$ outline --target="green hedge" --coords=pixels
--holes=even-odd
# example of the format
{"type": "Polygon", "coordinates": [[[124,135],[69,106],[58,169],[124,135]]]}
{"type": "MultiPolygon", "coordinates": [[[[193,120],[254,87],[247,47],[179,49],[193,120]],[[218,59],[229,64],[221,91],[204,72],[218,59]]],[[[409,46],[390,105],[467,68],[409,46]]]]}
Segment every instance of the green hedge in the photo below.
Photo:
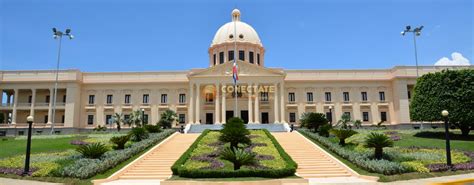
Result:
{"type": "Polygon", "coordinates": [[[241,169],[236,171],[232,170],[220,170],[198,169],[191,170],[183,168],[184,163],[189,159],[192,152],[197,146],[203,137],[211,131],[206,129],[196,140],[182,156],[177,160],[171,168],[174,175],[178,175],[182,177],[195,178],[220,178],[243,177],[259,177],[276,178],[289,176],[293,176],[296,171],[297,165],[287,153],[283,149],[281,146],[271,134],[268,130],[263,130],[270,139],[278,151],[280,155],[286,163],[285,168],[279,169],[241,169]]]}

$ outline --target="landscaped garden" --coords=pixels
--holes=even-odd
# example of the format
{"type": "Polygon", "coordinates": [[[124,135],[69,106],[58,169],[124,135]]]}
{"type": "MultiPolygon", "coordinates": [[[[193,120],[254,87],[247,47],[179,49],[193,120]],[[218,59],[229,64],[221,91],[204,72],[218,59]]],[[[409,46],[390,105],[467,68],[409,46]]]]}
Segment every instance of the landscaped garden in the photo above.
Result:
{"type": "Polygon", "coordinates": [[[208,130],[204,131],[185,153],[176,161],[172,168],[173,174],[181,177],[202,178],[250,177],[269,177],[273,178],[293,176],[297,167],[296,163],[285,152],[272,135],[266,130],[247,130],[241,120],[237,118],[231,118],[221,131],[212,131],[208,130]]]}

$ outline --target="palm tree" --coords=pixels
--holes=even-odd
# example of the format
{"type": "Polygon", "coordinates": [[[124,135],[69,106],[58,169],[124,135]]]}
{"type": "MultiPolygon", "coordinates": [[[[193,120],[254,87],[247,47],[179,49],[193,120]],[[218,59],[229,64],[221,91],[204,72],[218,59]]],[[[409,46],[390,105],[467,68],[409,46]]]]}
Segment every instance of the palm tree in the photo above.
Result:
{"type": "Polygon", "coordinates": [[[172,123],[177,120],[177,115],[173,110],[167,109],[161,115],[161,116],[160,120],[158,124],[164,128],[170,128],[172,127],[172,123]]]}
{"type": "Polygon", "coordinates": [[[142,112],[139,110],[135,110],[137,111],[132,111],[130,117],[129,123],[130,125],[134,125],[138,127],[141,127],[142,119],[142,112]]]}
{"type": "Polygon", "coordinates": [[[121,124],[125,122],[124,117],[123,119],[123,114],[121,113],[116,113],[111,117],[113,118],[113,122],[117,125],[117,129],[119,133],[121,129],[121,124]]]}
{"type": "Polygon", "coordinates": [[[343,114],[341,117],[341,118],[337,123],[335,127],[338,127],[344,129],[350,129],[350,124],[352,121],[350,115],[346,114],[343,114]]]}
{"type": "Polygon", "coordinates": [[[339,145],[344,146],[346,145],[345,140],[353,135],[357,134],[357,132],[353,130],[347,129],[332,129],[330,132],[336,136],[339,140],[339,145]]]}
{"type": "Polygon", "coordinates": [[[230,147],[226,147],[222,152],[220,158],[228,161],[232,162],[234,166],[234,170],[239,170],[242,165],[248,165],[255,164],[256,162],[255,158],[255,154],[250,152],[246,152],[244,149],[234,148],[233,151],[230,147]]]}
{"type": "Polygon", "coordinates": [[[383,148],[386,147],[393,147],[393,141],[386,135],[381,133],[373,132],[367,136],[365,140],[364,147],[369,148],[374,148],[374,157],[377,159],[381,159],[383,154],[383,148]]]}

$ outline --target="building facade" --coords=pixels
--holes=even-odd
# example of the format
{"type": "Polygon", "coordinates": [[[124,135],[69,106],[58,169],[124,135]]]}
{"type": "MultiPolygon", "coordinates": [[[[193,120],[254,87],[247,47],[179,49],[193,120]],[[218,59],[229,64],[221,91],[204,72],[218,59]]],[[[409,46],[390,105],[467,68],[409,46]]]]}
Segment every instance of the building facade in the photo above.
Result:
{"type": "MultiPolygon", "coordinates": [[[[249,25],[240,20],[240,12],[235,9],[232,13],[232,21],[222,26],[217,32],[208,50],[209,68],[181,71],[157,72],[106,72],[94,73],[75,70],[60,70],[55,117],[53,121],[53,96],[56,71],[35,70],[27,71],[0,71],[0,103],[0,113],[4,116],[0,128],[26,128],[26,116],[34,115],[35,128],[49,128],[53,123],[56,128],[93,128],[99,125],[108,126],[114,113],[123,113],[126,119],[133,110],[143,110],[145,121],[151,124],[157,123],[162,112],[168,109],[175,111],[178,115],[176,126],[180,124],[224,124],[229,117],[237,116],[252,124],[279,123],[297,123],[303,112],[318,112],[326,114],[332,122],[336,122],[344,114],[348,114],[351,118],[360,120],[365,124],[374,124],[382,122],[393,125],[411,123],[409,112],[409,102],[416,79],[417,67],[394,67],[390,69],[362,70],[289,70],[265,67],[265,49],[256,31],[249,25]],[[233,85],[232,70],[234,58],[237,59],[239,79],[236,93],[233,85]]],[[[420,75],[441,70],[448,67],[422,66],[418,68],[420,75]]]]}

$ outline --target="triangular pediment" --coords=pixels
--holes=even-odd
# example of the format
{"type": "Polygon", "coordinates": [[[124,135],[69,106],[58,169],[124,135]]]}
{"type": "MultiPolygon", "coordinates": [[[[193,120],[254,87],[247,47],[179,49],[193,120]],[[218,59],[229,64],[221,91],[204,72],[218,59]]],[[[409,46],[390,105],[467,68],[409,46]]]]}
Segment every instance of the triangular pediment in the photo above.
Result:
{"type": "MultiPolygon", "coordinates": [[[[241,61],[237,61],[238,68],[238,72],[239,76],[277,76],[282,77],[280,76],[285,76],[285,72],[283,70],[279,69],[275,69],[267,68],[241,61]]],[[[188,77],[210,77],[227,76],[231,76],[232,72],[233,62],[226,62],[226,63],[215,66],[209,67],[210,68],[195,71],[191,71],[188,75],[188,77]]]]}

